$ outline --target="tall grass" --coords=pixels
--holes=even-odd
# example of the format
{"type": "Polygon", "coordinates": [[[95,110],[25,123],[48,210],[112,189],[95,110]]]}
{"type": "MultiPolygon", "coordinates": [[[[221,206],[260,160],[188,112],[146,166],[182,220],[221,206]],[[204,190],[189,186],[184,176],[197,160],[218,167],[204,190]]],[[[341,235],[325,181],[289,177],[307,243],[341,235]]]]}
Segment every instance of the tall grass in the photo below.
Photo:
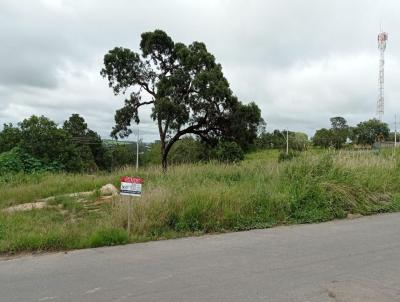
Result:
{"type": "MultiPolygon", "coordinates": [[[[129,239],[126,233],[128,202],[117,197],[111,202],[101,205],[98,211],[93,212],[81,206],[75,206],[76,200],[59,201],[60,207],[9,214],[0,213],[0,252],[9,252],[69,249],[177,237],[185,235],[269,227],[280,224],[317,222],[346,217],[347,213],[359,213],[365,215],[381,212],[398,211],[400,207],[400,158],[398,154],[348,151],[334,152],[306,152],[291,161],[277,163],[277,152],[265,151],[250,154],[244,162],[233,165],[206,163],[171,167],[165,176],[158,167],[147,168],[138,174],[145,179],[143,196],[132,201],[132,221],[129,239]]],[[[24,182],[16,179],[0,185],[0,208],[53,195],[98,189],[102,185],[110,182],[118,185],[119,175],[136,175],[132,169],[128,168],[111,174],[93,175],[46,174],[30,178],[25,176],[24,182]]]]}

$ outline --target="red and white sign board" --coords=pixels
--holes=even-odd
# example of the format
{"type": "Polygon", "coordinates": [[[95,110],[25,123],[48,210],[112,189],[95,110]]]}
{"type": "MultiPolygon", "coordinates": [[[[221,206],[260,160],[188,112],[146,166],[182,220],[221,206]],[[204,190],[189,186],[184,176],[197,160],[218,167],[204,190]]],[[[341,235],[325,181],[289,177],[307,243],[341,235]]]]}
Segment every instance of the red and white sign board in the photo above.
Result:
{"type": "Polygon", "coordinates": [[[124,176],[120,178],[121,182],[120,195],[135,196],[139,196],[140,198],[142,191],[142,185],[144,181],[142,178],[138,177],[132,177],[124,176]]]}

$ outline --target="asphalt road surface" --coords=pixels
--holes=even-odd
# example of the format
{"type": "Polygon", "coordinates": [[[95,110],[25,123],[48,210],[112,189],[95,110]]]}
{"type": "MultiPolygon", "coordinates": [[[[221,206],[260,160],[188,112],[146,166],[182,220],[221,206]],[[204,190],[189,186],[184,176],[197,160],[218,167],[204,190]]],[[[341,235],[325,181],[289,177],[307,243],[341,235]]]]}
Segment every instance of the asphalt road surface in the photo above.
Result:
{"type": "Polygon", "coordinates": [[[400,301],[400,214],[389,214],[350,220],[335,221],[321,224],[280,227],[270,229],[137,244],[116,247],[92,249],[36,256],[26,256],[14,259],[0,261],[0,301],[8,302],[39,301],[91,301],[95,302],[110,301],[248,301],[353,301],[359,302],[380,301],[400,301]]]}

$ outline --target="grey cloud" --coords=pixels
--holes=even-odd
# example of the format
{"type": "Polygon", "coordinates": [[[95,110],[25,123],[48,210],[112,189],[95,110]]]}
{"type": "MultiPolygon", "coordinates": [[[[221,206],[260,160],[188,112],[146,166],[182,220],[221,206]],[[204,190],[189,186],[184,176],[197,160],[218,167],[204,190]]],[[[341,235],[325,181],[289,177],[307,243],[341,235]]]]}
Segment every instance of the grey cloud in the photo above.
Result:
{"type": "MultiPolygon", "coordinates": [[[[312,134],[316,128],[329,126],[329,116],[342,115],[354,123],[374,116],[377,93],[377,60],[376,37],[381,19],[389,35],[386,81],[387,119],[392,120],[391,114],[400,109],[396,101],[400,96],[398,64],[399,60],[400,40],[398,36],[400,4],[394,0],[345,0],[331,1],[309,0],[210,0],[132,1],[124,0],[106,1],[84,0],[2,0],[0,4],[0,120],[16,122],[32,114],[44,114],[60,123],[74,112],[82,113],[91,127],[107,138],[112,127],[115,110],[122,107],[124,96],[114,96],[99,74],[103,55],[114,46],[128,47],[137,51],[141,33],[158,28],[165,30],[174,40],[189,43],[195,40],[203,41],[220,62],[235,94],[243,101],[255,101],[261,108],[269,129],[289,127],[312,134]]],[[[157,131],[150,117],[150,109],[141,111],[142,130],[146,140],[157,139],[157,131]]]]}

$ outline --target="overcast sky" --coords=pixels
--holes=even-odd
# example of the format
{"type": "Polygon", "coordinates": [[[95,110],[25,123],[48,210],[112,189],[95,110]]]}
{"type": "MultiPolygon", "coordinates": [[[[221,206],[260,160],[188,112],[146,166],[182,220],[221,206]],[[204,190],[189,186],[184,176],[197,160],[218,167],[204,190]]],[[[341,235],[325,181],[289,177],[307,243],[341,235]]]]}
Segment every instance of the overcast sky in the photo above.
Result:
{"type": "MultiPolygon", "coordinates": [[[[114,46],[124,46],[138,52],[141,32],[159,29],[166,31],[175,41],[190,43],[195,40],[204,42],[220,63],[234,93],[245,103],[253,101],[259,105],[268,130],[287,127],[291,130],[302,131],[312,135],[317,128],[329,127],[329,117],[341,115],[353,124],[376,116],[378,65],[377,35],[382,21],[384,29],[389,35],[386,57],[386,92],[384,120],[393,126],[395,112],[400,113],[400,17],[400,1],[394,0],[158,0],[0,0],[0,123],[17,122],[33,114],[48,116],[60,124],[73,113],[79,113],[84,117],[91,128],[107,138],[113,125],[114,111],[122,106],[124,96],[114,96],[104,79],[99,75],[104,54],[114,46]]],[[[141,131],[146,142],[157,139],[158,133],[149,116],[150,110],[141,110],[141,131]]]]}

